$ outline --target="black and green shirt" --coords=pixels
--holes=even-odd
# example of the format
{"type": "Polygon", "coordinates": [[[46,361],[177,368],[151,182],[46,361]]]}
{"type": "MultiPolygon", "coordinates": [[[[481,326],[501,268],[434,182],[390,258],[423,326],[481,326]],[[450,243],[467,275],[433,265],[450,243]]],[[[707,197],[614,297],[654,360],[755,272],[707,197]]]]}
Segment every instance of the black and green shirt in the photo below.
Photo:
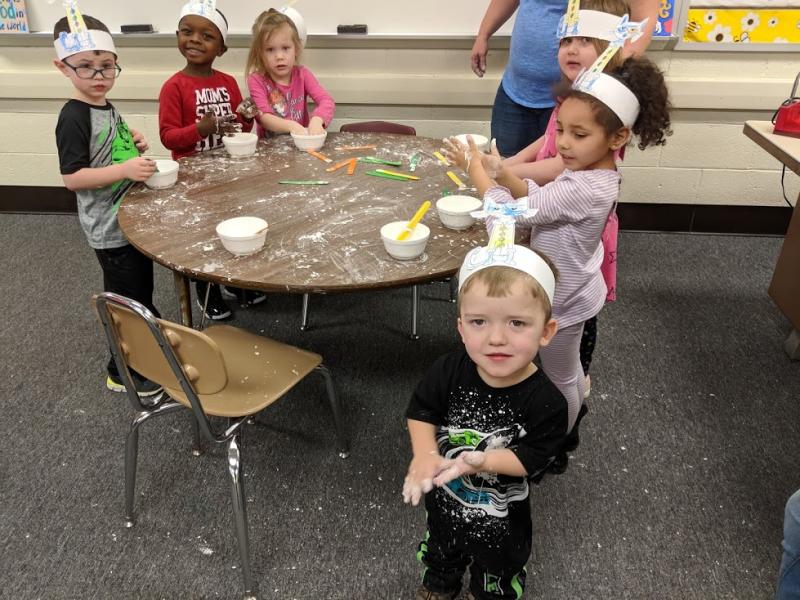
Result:
{"type": "MultiPolygon", "coordinates": [[[[83,168],[101,168],[126,161],[139,155],[128,126],[111,103],[101,106],[95,106],[73,99],[65,104],[60,113],[56,129],[56,133],[61,175],[73,174],[83,168]]],[[[92,248],[103,249],[122,247],[128,243],[117,223],[116,207],[135,182],[128,180],[121,180],[103,188],[77,191],[77,204],[80,223],[92,248]]]]}

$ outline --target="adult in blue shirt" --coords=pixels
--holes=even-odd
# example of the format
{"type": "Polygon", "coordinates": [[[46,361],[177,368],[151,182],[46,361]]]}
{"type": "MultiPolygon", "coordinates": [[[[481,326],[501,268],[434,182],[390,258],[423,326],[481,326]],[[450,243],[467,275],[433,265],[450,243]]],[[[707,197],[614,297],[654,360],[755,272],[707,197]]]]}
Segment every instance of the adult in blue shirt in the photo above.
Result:
{"type": "MultiPolygon", "coordinates": [[[[491,136],[496,139],[500,155],[512,156],[543,135],[554,104],[551,86],[561,78],[557,60],[558,43],[557,26],[567,7],[567,0],[491,0],[482,21],[472,49],[471,64],[473,72],[479,77],[484,76],[490,37],[519,9],[512,32],[508,63],[496,95],[492,111],[491,136]]],[[[629,0],[632,21],[649,18],[646,34],[634,43],[626,45],[624,52],[629,55],[643,53],[650,41],[659,10],[659,0],[629,0]]]]}
{"type": "Polygon", "coordinates": [[[800,490],[797,490],[790,498],[786,505],[784,523],[783,555],[779,572],[778,585],[776,600],[795,600],[800,597],[800,490]]]}

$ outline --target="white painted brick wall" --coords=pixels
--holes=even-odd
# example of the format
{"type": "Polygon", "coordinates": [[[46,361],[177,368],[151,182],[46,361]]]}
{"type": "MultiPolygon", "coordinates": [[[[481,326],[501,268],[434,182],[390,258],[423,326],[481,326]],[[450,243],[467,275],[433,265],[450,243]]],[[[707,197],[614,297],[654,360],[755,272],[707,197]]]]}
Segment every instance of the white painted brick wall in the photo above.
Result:
{"type": "MultiPolygon", "coordinates": [[[[781,206],[780,164],[741,132],[745,119],[769,120],[773,109],[788,94],[798,66],[795,54],[661,52],[652,53],[652,58],[666,71],[676,109],[673,115],[673,133],[666,146],[641,151],[629,146],[623,168],[623,202],[781,206]]],[[[469,50],[400,49],[309,49],[304,60],[339,101],[332,131],[348,121],[382,119],[414,125],[419,135],[437,137],[466,132],[488,134],[491,105],[505,58],[504,52],[491,52],[488,75],[481,81],[468,72],[469,50]]],[[[57,113],[70,91],[68,82],[52,67],[51,49],[3,47],[0,52],[0,160],[5,166],[0,185],[60,185],[54,138],[57,113]]],[[[151,144],[150,156],[167,156],[158,139],[157,104],[155,99],[162,82],[182,65],[180,55],[171,48],[127,48],[121,56],[124,73],[110,96],[132,127],[143,132],[151,144]]],[[[241,73],[247,49],[233,48],[215,65],[243,80],[241,73]]],[[[794,201],[800,190],[800,178],[790,172],[786,177],[788,195],[794,201]]]]}

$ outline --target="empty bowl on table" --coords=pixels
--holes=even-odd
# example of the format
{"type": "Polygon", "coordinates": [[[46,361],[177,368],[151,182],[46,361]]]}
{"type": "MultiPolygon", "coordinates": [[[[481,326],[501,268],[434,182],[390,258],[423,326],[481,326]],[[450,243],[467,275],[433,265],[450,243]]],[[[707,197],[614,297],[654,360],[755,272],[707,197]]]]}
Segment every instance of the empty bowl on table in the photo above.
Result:
{"type": "Polygon", "coordinates": [[[408,221],[397,221],[386,224],[381,228],[380,233],[387,253],[394,258],[400,260],[408,260],[416,258],[421,255],[424,251],[430,235],[430,229],[425,225],[421,223],[417,225],[406,239],[402,240],[396,240],[397,236],[404,230],[408,221]]]}
{"type": "Polygon", "coordinates": [[[162,189],[170,187],[176,183],[178,177],[179,163],[175,161],[163,159],[165,160],[155,160],[157,171],[144,182],[146,186],[153,189],[162,189]]]}
{"type": "Polygon", "coordinates": [[[466,146],[468,145],[467,135],[471,136],[478,150],[483,152],[488,151],[489,147],[489,139],[485,136],[478,134],[461,134],[455,136],[460,142],[466,146]]]}
{"type": "Polygon", "coordinates": [[[264,245],[268,225],[264,219],[250,216],[242,216],[223,221],[217,225],[216,232],[225,248],[235,255],[248,255],[260,250],[264,245]]]}
{"type": "Polygon", "coordinates": [[[246,132],[239,132],[232,135],[227,135],[223,136],[222,141],[230,156],[235,157],[241,157],[250,156],[255,153],[258,140],[257,134],[246,132]]]}
{"type": "Polygon", "coordinates": [[[291,136],[297,148],[301,150],[319,150],[325,143],[327,132],[322,132],[324,133],[314,135],[306,134],[296,134],[292,132],[291,136]]]}
{"type": "Polygon", "coordinates": [[[469,213],[480,210],[483,204],[479,199],[470,196],[456,195],[449,195],[439,199],[436,203],[437,212],[442,223],[445,227],[456,230],[465,230],[473,225],[475,218],[469,213]]]}

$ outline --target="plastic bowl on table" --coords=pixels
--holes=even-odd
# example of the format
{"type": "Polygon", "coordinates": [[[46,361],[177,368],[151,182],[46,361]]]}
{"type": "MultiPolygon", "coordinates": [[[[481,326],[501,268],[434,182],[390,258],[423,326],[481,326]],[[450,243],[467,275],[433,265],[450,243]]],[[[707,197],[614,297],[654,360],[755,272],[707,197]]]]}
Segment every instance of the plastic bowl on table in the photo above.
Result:
{"type": "Polygon", "coordinates": [[[324,144],[327,136],[327,132],[323,132],[322,134],[313,135],[307,134],[296,134],[292,132],[291,135],[296,147],[300,150],[319,150],[324,144]]]}
{"type": "Polygon", "coordinates": [[[468,147],[467,135],[471,136],[473,140],[479,151],[486,152],[489,148],[489,139],[485,136],[478,134],[462,134],[454,136],[464,145],[468,147]]]}
{"type": "Polygon", "coordinates": [[[409,260],[419,257],[425,250],[430,234],[430,229],[425,225],[421,223],[417,224],[409,236],[403,240],[396,240],[397,236],[403,231],[408,221],[397,221],[386,224],[380,230],[381,237],[385,248],[388,254],[394,258],[400,260],[409,260]]]}
{"type": "Polygon", "coordinates": [[[145,185],[152,189],[162,189],[172,187],[176,182],[178,177],[179,167],[179,163],[173,160],[163,159],[155,160],[157,171],[146,180],[145,185]]]}
{"type": "Polygon", "coordinates": [[[448,195],[437,200],[436,205],[437,212],[442,223],[445,227],[456,230],[464,230],[470,228],[476,219],[470,213],[474,211],[480,210],[483,204],[479,199],[470,196],[458,195],[448,195]]]}
{"type": "Polygon", "coordinates": [[[238,132],[238,133],[223,136],[222,140],[225,147],[231,157],[241,157],[250,156],[255,153],[258,140],[257,134],[246,132],[238,132]]]}
{"type": "Polygon", "coordinates": [[[264,245],[268,226],[267,221],[258,217],[244,216],[232,218],[221,222],[216,226],[216,232],[225,248],[233,254],[242,256],[254,253],[261,249],[264,245]]]}

